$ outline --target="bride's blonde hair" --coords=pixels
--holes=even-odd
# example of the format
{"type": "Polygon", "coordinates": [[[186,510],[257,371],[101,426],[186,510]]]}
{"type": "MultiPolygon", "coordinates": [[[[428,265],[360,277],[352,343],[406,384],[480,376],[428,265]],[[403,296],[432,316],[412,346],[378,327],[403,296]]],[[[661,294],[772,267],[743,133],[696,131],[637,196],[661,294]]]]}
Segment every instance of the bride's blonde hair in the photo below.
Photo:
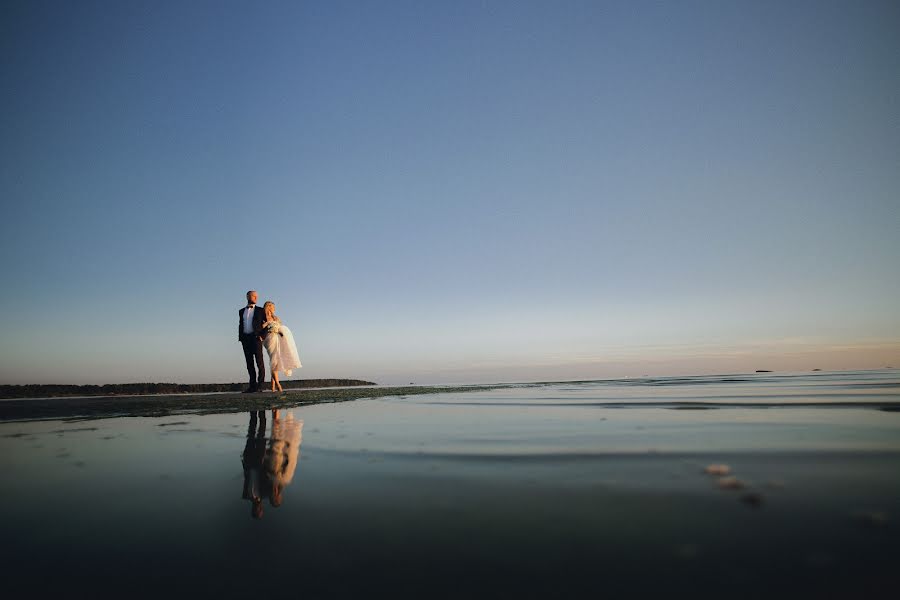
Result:
{"type": "Polygon", "coordinates": [[[281,321],[275,314],[275,307],[274,303],[270,301],[266,301],[263,306],[266,320],[272,320],[281,321]]]}

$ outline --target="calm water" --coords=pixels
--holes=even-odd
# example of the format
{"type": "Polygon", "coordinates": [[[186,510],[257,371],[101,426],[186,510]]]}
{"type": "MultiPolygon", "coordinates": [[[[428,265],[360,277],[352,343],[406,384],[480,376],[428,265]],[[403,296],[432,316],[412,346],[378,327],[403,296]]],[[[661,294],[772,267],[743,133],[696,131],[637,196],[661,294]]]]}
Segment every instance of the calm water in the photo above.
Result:
{"type": "Polygon", "coordinates": [[[539,384],[483,392],[383,398],[251,414],[0,424],[3,526],[2,563],[9,580],[34,581],[41,591],[90,596],[265,596],[568,597],[639,595],[842,597],[862,591],[876,597],[891,595],[899,582],[894,567],[900,555],[900,411],[900,371],[771,375],[539,384]],[[721,480],[702,471],[711,463],[729,465],[733,479],[721,480]]]}

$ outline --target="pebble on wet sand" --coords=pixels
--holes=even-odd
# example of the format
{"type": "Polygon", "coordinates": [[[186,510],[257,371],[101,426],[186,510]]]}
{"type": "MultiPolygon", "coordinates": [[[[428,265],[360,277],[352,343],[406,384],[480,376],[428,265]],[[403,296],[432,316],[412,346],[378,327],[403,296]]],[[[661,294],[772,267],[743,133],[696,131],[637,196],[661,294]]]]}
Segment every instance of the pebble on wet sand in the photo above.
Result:
{"type": "Polygon", "coordinates": [[[711,464],[704,468],[704,473],[711,475],[718,476],[723,476],[727,475],[731,473],[731,469],[728,465],[724,464],[711,464]]]}
{"type": "Polygon", "coordinates": [[[754,508],[760,507],[764,502],[764,498],[761,493],[753,492],[749,492],[741,495],[741,501],[750,506],[754,508]]]}
{"type": "Polygon", "coordinates": [[[718,488],[726,490],[739,490],[745,488],[744,483],[740,480],[733,476],[729,476],[723,477],[717,480],[718,488]]]}

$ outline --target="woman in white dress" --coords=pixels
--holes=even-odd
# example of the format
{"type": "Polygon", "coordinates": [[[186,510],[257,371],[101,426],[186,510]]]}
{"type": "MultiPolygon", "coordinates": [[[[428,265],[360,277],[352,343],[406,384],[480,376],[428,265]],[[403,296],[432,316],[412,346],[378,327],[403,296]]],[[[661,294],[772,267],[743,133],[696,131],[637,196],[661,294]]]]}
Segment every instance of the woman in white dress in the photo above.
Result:
{"type": "Polygon", "coordinates": [[[272,376],[272,391],[283,391],[277,372],[282,371],[288,376],[292,375],[292,370],[302,367],[299,357],[298,351],[291,332],[275,314],[275,304],[268,300],[264,305],[265,320],[261,328],[266,334],[264,340],[264,345],[269,356],[272,376]]]}
{"type": "Polygon", "coordinates": [[[269,484],[269,502],[275,508],[282,504],[282,493],[285,487],[291,483],[297,467],[302,436],[303,420],[295,419],[292,412],[288,411],[283,414],[278,410],[272,410],[273,418],[270,442],[265,455],[264,464],[265,477],[269,484]]]}

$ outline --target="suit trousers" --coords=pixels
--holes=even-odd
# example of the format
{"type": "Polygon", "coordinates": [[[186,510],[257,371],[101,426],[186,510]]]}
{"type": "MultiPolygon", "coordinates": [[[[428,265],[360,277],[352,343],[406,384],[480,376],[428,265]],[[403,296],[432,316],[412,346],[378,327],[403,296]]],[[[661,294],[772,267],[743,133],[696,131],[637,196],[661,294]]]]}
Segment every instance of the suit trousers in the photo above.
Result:
{"type": "Polygon", "coordinates": [[[249,386],[252,388],[261,388],[265,380],[265,367],[264,363],[262,343],[258,336],[245,336],[241,338],[249,379],[249,386]],[[258,376],[257,371],[256,366],[258,369],[258,376]]]}

